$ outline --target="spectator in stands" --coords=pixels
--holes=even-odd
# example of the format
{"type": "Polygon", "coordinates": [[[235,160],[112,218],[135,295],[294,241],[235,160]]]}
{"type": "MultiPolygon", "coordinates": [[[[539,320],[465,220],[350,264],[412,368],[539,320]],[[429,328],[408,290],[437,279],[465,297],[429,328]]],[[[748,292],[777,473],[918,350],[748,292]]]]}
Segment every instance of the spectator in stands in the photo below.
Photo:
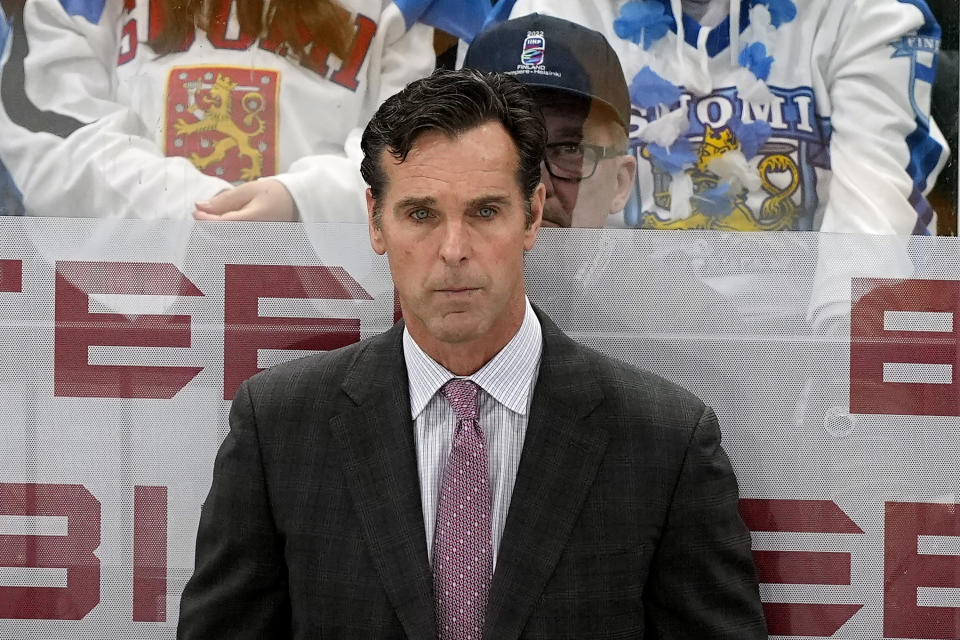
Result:
{"type": "MultiPolygon", "coordinates": [[[[627,152],[627,129],[630,118],[630,100],[621,65],[603,34],[565,20],[538,14],[512,19],[485,31],[470,44],[463,66],[507,73],[530,86],[545,117],[548,139],[546,161],[540,169],[545,188],[544,226],[579,227],[623,226],[621,213],[635,182],[636,158],[627,152]]],[[[623,274],[638,273],[637,252],[630,235],[540,233],[538,241],[543,256],[548,256],[550,278],[537,278],[538,268],[527,274],[538,282],[529,295],[565,330],[590,333],[614,331],[642,332],[678,329],[677,322],[693,318],[720,330],[737,317],[727,301],[710,287],[680,270],[657,264],[642,264],[643,278],[623,278],[623,274]],[[622,301],[658,299],[658,305],[625,305],[622,301]],[[619,301],[609,299],[609,282],[616,282],[619,301]],[[663,314],[663,310],[685,308],[684,314],[663,314]]],[[[740,380],[731,379],[702,356],[711,348],[698,342],[691,347],[684,345],[671,350],[671,356],[650,364],[675,379],[695,379],[706,369],[717,369],[711,380],[722,381],[725,392],[740,390],[740,380]]]]}
{"type": "MultiPolygon", "coordinates": [[[[365,221],[359,142],[362,127],[385,98],[433,68],[432,29],[415,21],[429,18],[443,0],[416,3],[398,0],[265,0],[143,0],[132,2],[34,0],[14,4],[9,16],[0,16],[0,160],[9,170],[28,214],[55,216],[185,218],[195,213],[200,218],[333,221],[365,221]]],[[[480,0],[460,4],[453,18],[479,13],[480,0]]]]}
{"type": "Polygon", "coordinates": [[[487,71],[506,72],[532,87],[547,124],[548,142],[542,176],[547,196],[544,214],[544,226],[577,227],[601,227],[609,224],[612,214],[621,214],[630,194],[635,179],[636,163],[628,148],[628,129],[630,118],[630,100],[622,69],[615,53],[602,34],[565,20],[539,15],[532,15],[508,21],[485,32],[474,40],[467,52],[464,66],[487,71]]]}
{"type": "MultiPolygon", "coordinates": [[[[934,233],[937,218],[924,197],[946,159],[946,144],[928,112],[940,30],[923,0],[810,0],[797,4],[792,0],[600,0],[596,2],[559,3],[548,0],[500,0],[489,18],[489,23],[541,11],[605,33],[623,65],[633,107],[630,140],[638,161],[637,196],[626,212],[629,224],[665,229],[777,230],[788,229],[878,233],[934,233]]],[[[546,61],[557,43],[549,39],[542,44],[546,61]]]]}

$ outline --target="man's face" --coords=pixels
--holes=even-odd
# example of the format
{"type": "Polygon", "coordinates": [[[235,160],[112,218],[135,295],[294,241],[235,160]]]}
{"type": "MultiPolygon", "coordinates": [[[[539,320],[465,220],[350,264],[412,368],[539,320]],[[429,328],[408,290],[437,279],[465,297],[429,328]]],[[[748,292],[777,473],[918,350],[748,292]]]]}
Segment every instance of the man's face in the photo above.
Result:
{"type": "Polygon", "coordinates": [[[371,244],[378,254],[387,254],[407,329],[422,348],[434,357],[452,345],[467,345],[492,355],[506,344],[520,326],[525,311],[523,271],[523,253],[533,247],[542,214],[543,186],[538,187],[530,204],[534,222],[527,226],[525,203],[517,178],[518,156],[515,144],[499,122],[488,122],[452,138],[440,132],[430,131],[419,136],[404,162],[399,163],[387,152],[381,158],[387,179],[380,203],[374,203],[368,190],[371,244]],[[373,205],[379,204],[382,214],[378,225],[372,218],[373,205]]]}
{"type": "MultiPolygon", "coordinates": [[[[625,206],[635,174],[636,162],[631,155],[600,159],[594,175],[579,182],[563,180],[549,175],[546,166],[542,166],[542,180],[547,189],[543,226],[599,228],[605,226],[609,215],[620,211],[625,206]]],[[[562,100],[550,99],[540,104],[548,134],[548,144],[565,143],[584,143],[610,147],[624,147],[624,143],[615,136],[618,124],[610,119],[606,112],[594,105],[585,118],[582,104],[562,100]]]]}

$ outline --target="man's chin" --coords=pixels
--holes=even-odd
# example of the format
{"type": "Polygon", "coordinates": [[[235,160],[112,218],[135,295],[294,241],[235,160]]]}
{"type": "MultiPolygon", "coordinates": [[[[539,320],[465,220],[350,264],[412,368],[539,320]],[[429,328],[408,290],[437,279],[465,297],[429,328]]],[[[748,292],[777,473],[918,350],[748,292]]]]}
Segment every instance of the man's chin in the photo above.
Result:
{"type": "Polygon", "coordinates": [[[483,335],[482,324],[476,314],[469,311],[455,311],[446,314],[432,324],[430,333],[439,341],[450,344],[458,344],[472,341],[483,335]]]}

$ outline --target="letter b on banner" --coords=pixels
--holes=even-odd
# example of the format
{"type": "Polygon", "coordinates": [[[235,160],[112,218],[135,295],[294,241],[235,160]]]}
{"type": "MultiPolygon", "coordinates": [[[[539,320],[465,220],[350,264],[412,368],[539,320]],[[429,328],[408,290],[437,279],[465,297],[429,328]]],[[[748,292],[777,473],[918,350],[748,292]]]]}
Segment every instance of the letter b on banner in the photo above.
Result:
{"type": "Polygon", "coordinates": [[[65,517],[67,521],[67,535],[0,535],[0,566],[10,568],[37,569],[66,569],[66,587],[0,586],[0,618],[80,620],[99,603],[100,561],[94,553],[100,544],[101,505],[84,486],[73,484],[36,484],[0,483],[0,515],[27,517],[65,517]]]}

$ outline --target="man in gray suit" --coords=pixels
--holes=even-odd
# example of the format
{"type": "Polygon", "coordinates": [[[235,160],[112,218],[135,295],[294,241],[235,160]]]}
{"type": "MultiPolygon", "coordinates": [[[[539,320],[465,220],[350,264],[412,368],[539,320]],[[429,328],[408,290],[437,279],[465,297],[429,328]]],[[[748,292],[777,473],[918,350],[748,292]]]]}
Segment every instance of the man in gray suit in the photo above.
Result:
{"type": "Polygon", "coordinates": [[[555,639],[559,638],[760,639],[766,636],[747,529],[737,514],[737,487],[712,410],[683,389],[575,344],[526,301],[523,277],[524,252],[532,248],[543,216],[544,188],[539,179],[546,130],[529,90],[508,76],[468,71],[439,71],[386,101],[365,130],[362,142],[372,247],[388,257],[404,320],[385,333],[346,348],[275,367],[244,382],[234,398],[228,435],[218,455],[198,534],[195,572],[182,597],[179,638],[268,638],[555,639]]]}

